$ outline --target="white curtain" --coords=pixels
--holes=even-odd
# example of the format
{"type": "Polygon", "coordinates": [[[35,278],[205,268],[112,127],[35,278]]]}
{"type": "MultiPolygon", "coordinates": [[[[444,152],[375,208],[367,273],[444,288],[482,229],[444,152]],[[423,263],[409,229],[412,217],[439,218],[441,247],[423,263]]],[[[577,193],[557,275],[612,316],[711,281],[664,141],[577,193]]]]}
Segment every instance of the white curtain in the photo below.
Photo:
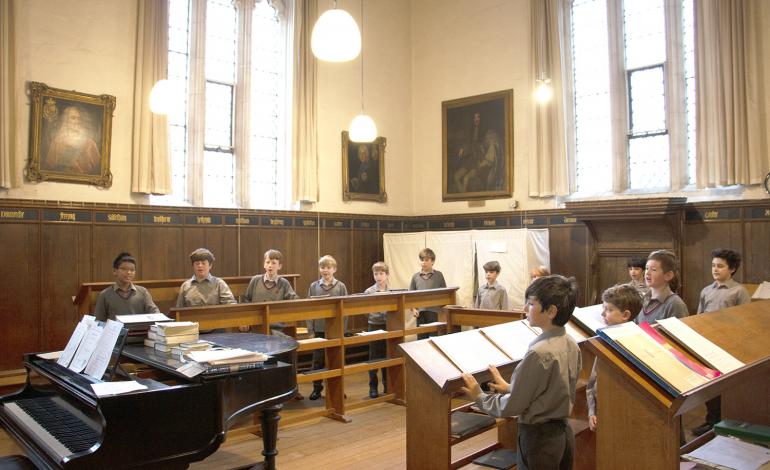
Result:
{"type": "Polygon", "coordinates": [[[310,40],[312,29],[317,17],[317,0],[297,0],[295,4],[295,13],[293,17],[294,44],[293,71],[292,130],[292,199],[296,201],[317,202],[319,197],[318,171],[317,124],[317,66],[315,58],[310,49],[310,40]]]}
{"type": "Polygon", "coordinates": [[[234,144],[239,154],[245,158],[235,158],[236,172],[235,196],[237,207],[250,207],[250,193],[249,189],[250,159],[246,156],[250,155],[251,140],[249,133],[251,126],[251,101],[243,98],[251,95],[250,91],[252,84],[252,42],[243,38],[251,38],[253,27],[253,14],[256,0],[236,0],[234,4],[239,13],[238,37],[243,44],[238,48],[236,85],[235,94],[235,121],[234,144]]]}
{"type": "Polygon", "coordinates": [[[171,182],[171,168],[167,120],[166,116],[152,113],[149,108],[149,98],[152,87],[158,80],[166,78],[167,72],[168,42],[168,4],[166,0],[140,0],[138,6],[136,45],[132,162],[132,191],[147,194],[168,194],[172,193],[171,182]]]}
{"type": "Polygon", "coordinates": [[[0,0],[0,188],[11,188],[14,184],[13,170],[14,166],[12,163],[15,155],[15,106],[15,94],[14,65],[13,56],[14,52],[13,41],[13,0],[0,0]]]}
{"type": "Polygon", "coordinates": [[[695,2],[695,46],[697,109],[696,113],[697,183],[698,188],[742,184],[759,184],[770,167],[766,130],[766,119],[763,112],[764,80],[759,57],[764,47],[761,38],[761,18],[757,10],[762,8],[758,0],[700,0],[695,2]]]}
{"type": "Polygon", "coordinates": [[[571,96],[571,91],[564,88],[564,84],[572,84],[565,75],[567,69],[563,55],[568,55],[569,48],[561,45],[567,44],[569,24],[565,17],[569,13],[569,8],[565,8],[561,0],[531,0],[534,80],[549,79],[554,94],[549,103],[538,103],[533,100],[534,108],[534,120],[535,146],[529,157],[528,179],[529,183],[529,197],[546,197],[566,195],[570,193],[568,152],[571,152],[565,127],[565,110],[569,100],[564,98],[571,96]]]}
{"type": "Polygon", "coordinates": [[[388,265],[390,273],[389,278],[389,284],[391,288],[404,289],[408,289],[413,274],[420,270],[419,251],[426,247],[425,234],[423,231],[418,233],[389,233],[383,235],[384,262],[388,265]]]}

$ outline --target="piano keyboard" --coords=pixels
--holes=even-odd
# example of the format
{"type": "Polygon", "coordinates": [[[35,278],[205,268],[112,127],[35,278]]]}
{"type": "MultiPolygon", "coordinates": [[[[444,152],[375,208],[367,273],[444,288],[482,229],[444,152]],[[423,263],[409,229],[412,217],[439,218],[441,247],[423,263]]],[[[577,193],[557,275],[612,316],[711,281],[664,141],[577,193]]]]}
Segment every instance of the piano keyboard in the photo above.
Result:
{"type": "Polygon", "coordinates": [[[70,455],[89,449],[99,441],[100,433],[96,431],[84,420],[85,416],[59,397],[41,397],[35,398],[21,399],[3,404],[6,413],[15,421],[30,433],[38,438],[59,460],[70,455]]]}

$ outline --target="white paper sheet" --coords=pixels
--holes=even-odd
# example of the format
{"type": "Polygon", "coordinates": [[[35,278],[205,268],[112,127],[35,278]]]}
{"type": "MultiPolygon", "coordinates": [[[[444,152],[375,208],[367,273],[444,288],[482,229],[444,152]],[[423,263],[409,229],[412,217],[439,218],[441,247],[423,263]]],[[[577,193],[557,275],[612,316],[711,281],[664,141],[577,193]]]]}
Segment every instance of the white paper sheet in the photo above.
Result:
{"type": "Polygon", "coordinates": [[[123,327],[123,323],[115,320],[108,320],[93,353],[90,358],[85,369],[85,373],[97,379],[101,379],[105,372],[110,360],[112,353],[121,330],[123,327]]]}
{"type": "Polygon", "coordinates": [[[481,328],[479,331],[483,334],[494,344],[513,360],[518,360],[522,359],[528,350],[530,344],[538,335],[522,320],[481,328]]]}
{"type": "Polygon", "coordinates": [[[103,327],[96,323],[92,323],[88,328],[74,355],[74,357],[69,365],[69,369],[75,372],[82,372],[88,363],[91,356],[96,348],[103,329],[103,327]]]}
{"type": "Polygon", "coordinates": [[[388,332],[386,330],[378,329],[379,330],[365,331],[363,331],[356,334],[359,336],[365,336],[384,333],[388,332]]]}
{"type": "Polygon", "coordinates": [[[38,353],[38,357],[44,359],[48,360],[59,359],[63,353],[63,351],[55,351],[51,352],[39,354],[38,353]]]}
{"type": "Polygon", "coordinates": [[[592,330],[594,335],[598,329],[606,327],[607,325],[602,316],[603,304],[598,304],[581,308],[577,307],[575,308],[572,316],[592,330]]]}
{"type": "Polygon", "coordinates": [[[708,364],[709,366],[718,370],[724,374],[732,371],[744,366],[745,364],[740,361],[693,329],[676,317],[672,317],[662,320],[658,320],[658,324],[667,332],[694,354],[708,364]]]}
{"type": "Polygon", "coordinates": [[[754,470],[770,461],[770,449],[729,437],[721,436],[716,437],[694,451],[687,454],[685,454],[697,459],[732,468],[738,470],[754,470]]]}
{"type": "Polygon", "coordinates": [[[57,363],[65,367],[69,366],[77,350],[89,327],[84,320],[77,324],[75,329],[57,363]]]}
{"type": "Polygon", "coordinates": [[[98,397],[121,394],[139,390],[146,390],[147,386],[140,384],[135,381],[120,381],[116,382],[106,382],[91,384],[91,386],[95,393],[98,397]]]}
{"type": "Polygon", "coordinates": [[[162,313],[153,313],[149,314],[121,315],[115,315],[116,320],[128,325],[134,323],[162,322],[172,321],[172,319],[162,313]]]}

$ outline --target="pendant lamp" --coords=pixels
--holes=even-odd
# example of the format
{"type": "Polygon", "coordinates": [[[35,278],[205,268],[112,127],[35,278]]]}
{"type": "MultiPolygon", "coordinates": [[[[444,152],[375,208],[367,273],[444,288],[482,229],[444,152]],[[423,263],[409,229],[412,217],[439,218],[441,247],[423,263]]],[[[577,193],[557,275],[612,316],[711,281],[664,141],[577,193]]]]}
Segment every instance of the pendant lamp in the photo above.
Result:
{"type": "MultiPolygon", "coordinates": [[[[349,137],[351,141],[363,143],[373,142],[377,137],[377,129],[374,120],[364,112],[364,58],[363,49],[361,49],[361,113],[356,116],[351,122],[349,128],[349,137]]],[[[361,33],[363,37],[363,25],[364,21],[363,10],[363,0],[361,0],[361,33]]]]}
{"type": "Polygon", "coordinates": [[[337,9],[335,0],[333,9],[325,11],[318,19],[314,25],[311,37],[311,48],[314,55],[320,60],[334,62],[343,62],[352,60],[359,55],[361,48],[361,35],[358,26],[352,16],[344,10],[337,9]]]}

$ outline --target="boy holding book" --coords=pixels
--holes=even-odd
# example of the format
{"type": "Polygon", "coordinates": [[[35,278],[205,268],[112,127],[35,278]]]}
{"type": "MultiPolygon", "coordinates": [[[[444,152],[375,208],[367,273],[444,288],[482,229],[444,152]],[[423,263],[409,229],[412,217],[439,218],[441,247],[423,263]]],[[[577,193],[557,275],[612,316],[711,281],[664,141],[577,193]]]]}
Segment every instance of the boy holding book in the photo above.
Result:
{"type": "MultiPolygon", "coordinates": [[[[424,248],[419,253],[419,257],[421,266],[421,270],[413,275],[410,284],[409,290],[422,290],[447,287],[442,272],[432,269],[436,259],[434,251],[429,248],[424,248]]],[[[417,320],[417,325],[429,324],[438,321],[438,307],[426,307],[428,308],[413,309],[413,315],[417,320]]],[[[432,334],[420,333],[417,339],[423,339],[428,338],[432,334]]]]}
{"type": "Polygon", "coordinates": [[[482,410],[495,417],[518,416],[517,468],[521,470],[534,469],[572,469],[574,449],[574,435],[567,420],[575,400],[576,384],[581,365],[581,357],[577,344],[566,332],[564,327],[574,310],[578,291],[576,280],[558,275],[552,275],[536,279],[530,284],[525,293],[527,301],[525,308],[528,320],[532,326],[542,328],[542,333],[529,345],[529,349],[514,371],[509,385],[494,366],[489,367],[495,382],[489,384],[497,393],[488,394],[483,392],[474,377],[469,374],[462,374],[466,386],[462,390],[482,410]]]}
{"type": "MultiPolygon", "coordinates": [[[[712,275],[714,282],[703,288],[700,295],[697,313],[707,313],[738,305],[750,303],[751,299],[745,287],[732,278],[740,265],[741,257],[738,252],[728,249],[716,249],[711,253],[712,261],[712,275]]],[[[721,420],[721,397],[716,397],[706,402],[707,411],[705,423],[693,429],[693,433],[697,436],[704,434],[721,420]]]]}
{"type": "MultiPolygon", "coordinates": [[[[371,294],[381,292],[386,292],[390,290],[388,284],[389,270],[388,265],[380,261],[371,266],[375,283],[364,291],[364,294],[371,294]]],[[[387,330],[387,312],[375,312],[368,314],[368,331],[383,330],[387,330]]],[[[369,343],[369,361],[373,361],[386,358],[387,352],[387,342],[384,340],[374,341],[369,343]]],[[[377,369],[369,370],[369,394],[370,398],[374,398],[378,397],[378,384],[377,369]]],[[[387,392],[387,369],[381,368],[381,372],[383,388],[383,393],[387,392]]]]}
{"type": "Polygon", "coordinates": [[[497,279],[500,273],[501,269],[499,262],[495,261],[489,261],[483,265],[485,275],[486,283],[479,288],[474,306],[475,308],[495,310],[508,310],[508,295],[506,289],[497,283],[497,279]]]}
{"type": "MultiPolygon", "coordinates": [[[[344,283],[335,279],[334,275],[337,267],[337,262],[332,256],[326,255],[319,259],[318,265],[321,278],[311,284],[308,291],[308,298],[329,296],[334,297],[348,295],[346,287],[344,283]]],[[[325,338],[325,319],[320,319],[307,320],[308,333],[312,334],[316,337],[325,338]]],[[[325,349],[317,349],[313,351],[312,370],[321,369],[325,367],[325,349]]],[[[313,382],[313,390],[309,397],[310,400],[317,400],[321,395],[323,388],[323,384],[322,380],[317,380],[313,382]]]]}
{"type": "MultiPolygon", "coordinates": [[[[632,321],[638,314],[642,307],[642,302],[637,290],[630,284],[616,285],[605,290],[602,295],[603,306],[602,317],[606,325],[610,326],[632,321]]],[[[588,408],[588,422],[590,430],[595,432],[598,421],[596,410],[596,400],[597,394],[596,375],[597,361],[595,360],[593,366],[586,388],[586,396],[588,408]]]]}

